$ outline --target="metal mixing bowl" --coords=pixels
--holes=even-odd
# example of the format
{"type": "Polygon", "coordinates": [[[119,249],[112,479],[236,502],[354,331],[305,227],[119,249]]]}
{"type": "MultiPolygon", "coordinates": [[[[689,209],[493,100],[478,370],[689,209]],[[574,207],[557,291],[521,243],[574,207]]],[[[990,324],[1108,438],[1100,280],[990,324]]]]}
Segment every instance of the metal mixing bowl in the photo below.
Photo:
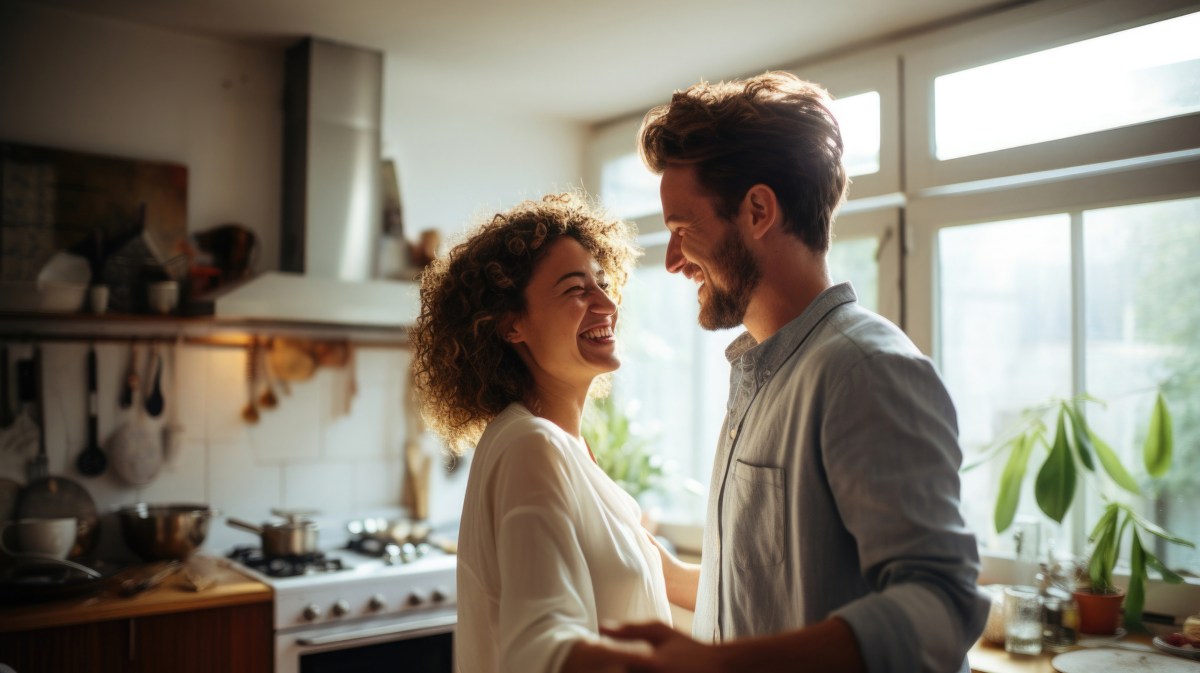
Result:
{"type": "Polygon", "coordinates": [[[125,543],[146,561],[185,559],[199,547],[206,538],[210,520],[220,513],[206,505],[190,504],[157,504],[140,503],[119,508],[117,512],[125,543]]]}

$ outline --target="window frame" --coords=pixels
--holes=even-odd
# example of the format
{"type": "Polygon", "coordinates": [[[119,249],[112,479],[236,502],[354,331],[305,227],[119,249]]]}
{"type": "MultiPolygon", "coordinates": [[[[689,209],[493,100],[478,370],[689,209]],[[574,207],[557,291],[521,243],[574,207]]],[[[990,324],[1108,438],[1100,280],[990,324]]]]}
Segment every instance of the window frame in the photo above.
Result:
{"type": "Polygon", "coordinates": [[[917,41],[904,51],[905,119],[926,121],[908,124],[905,130],[905,177],[907,190],[911,193],[945,185],[1053,170],[1200,147],[1200,112],[1034,144],[944,160],[936,159],[934,144],[935,115],[934,102],[934,80],[940,76],[1196,12],[1196,4],[1181,0],[1148,0],[1134,4],[1119,0],[1102,0],[1087,3],[1044,2],[1017,9],[1009,13],[966,23],[917,41]]]}

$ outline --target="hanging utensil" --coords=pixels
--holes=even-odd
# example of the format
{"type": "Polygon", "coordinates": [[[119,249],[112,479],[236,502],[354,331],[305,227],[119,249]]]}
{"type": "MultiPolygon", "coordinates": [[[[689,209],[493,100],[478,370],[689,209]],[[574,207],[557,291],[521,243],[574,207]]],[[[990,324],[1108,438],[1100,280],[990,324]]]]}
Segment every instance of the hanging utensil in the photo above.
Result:
{"type": "Polygon", "coordinates": [[[134,394],[139,382],[137,375],[136,363],[137,355],[137,344],[136,340],[131,340],[125,380],[122,387],[119,399],[119,405],[121,409],[128,409],[132,406],[134,394]]]}
{"type": "Polygon", "coordinates": [[[258,400],[259,406],[264,409],[275,409],[278,405],[278,399],[274,391],[274,387],[268,359],[265,355],[266,347],[256,342],[254,347],[258,350],[257,361],[261,370],[260,372],[263,378],[264,386],[263,391],[258,400]]]}
{"type": "Polygon", "coordinates": [[[242,408],[241,417],[246,423],[255,424],[260,420],[256,398],[257,352],[257,340],[253,339],[247,349],[246,370],[248,397],[247,404],[242,408]]]}
{"type": "Polygon", "coordinates": [[[53,476],[31,482],[20,491],[15,508],[14,518],[75,518],[77,527],[76,540],[67,558],[74,558],[88,554],[94,549],[99,538],[100,518],[94,501],[85,488],[73,480],[58,476],[53,476]]]}
{"type": "Polygon", "coordinates": [[[96,353],[93,344],[89,344],[87,359],[88,412],[87,427],[88,436],[87,445],[77,458],[76,466],[80,473],[86,476],[96,476],[102,473],[107,465],[107,457],[100,445],[98,439],[98,406],[97,383],[97,368],[96,353]]]}
{"type": "Polygon", "coordinates": [[[144,402],[146,412],[152,417],[158,417],[163,411],[165,404],[161,386],[161,380],[163,365],[162,357],[157,344],[152,344],[150,352],[150,363],[148,369],[153,368],[151,390],[144,402]]]}
{"type": "Polygon", "coordinates": [[[106,448],[114,474],[131,485],[142,485],[148,483],[156,477],[162,465],[162,450],[146,432],[144,426],[144,405],[138,397],[140,390],[137,384],[140,379],[136,361],[128,378],[133,384],[134,395],[130,405],[133,410],[133,416],[108,438],[106,448]]]}
{"type": "Polygon", "coordinates": [[[10,404],[9,359],[8,349],[6,344],[0,344],[0,429],[6,429],[12,426],[15,421],[15,416],[10,404]]]}
{"type": "Polygon", "coordinates": [[[173,464],[183,440],[184,428],[179,419],[178,413],[179,405],[179,390],[180,356],[183,343],[183,336],[181,331],[177,336],[176,341],[171,350],[171,362],[170,385],[172,392],[172,402],[169,406],[168,420],[162,429],[163,439],[162,445],[165,463],[173,464]]]}
{"type": "Polygon", "coordinates": [[[32,482],[46,477],[49,473],[46,446],[44,414],[45,410],[42,374],[42,359],[40,346],[34,343],[32,359],[27,369],[26,376],[32,389],[30,399],[38,432],[38,450],[35,457],[28,466],[28,480],[32,482]]]}

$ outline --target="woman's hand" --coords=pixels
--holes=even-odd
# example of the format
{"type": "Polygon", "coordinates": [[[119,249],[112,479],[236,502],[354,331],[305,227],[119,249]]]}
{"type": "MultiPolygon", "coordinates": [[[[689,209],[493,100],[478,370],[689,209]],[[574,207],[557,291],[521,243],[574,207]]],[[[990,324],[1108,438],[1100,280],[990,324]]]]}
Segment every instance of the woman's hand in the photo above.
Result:
{"type": "Polygon", "coordinates": [[[560,673],[658,673],[659,669],[646,648],[616,645],[610,646],[600,643],[579,640],[572,647],[560,670],[560,673]]]}

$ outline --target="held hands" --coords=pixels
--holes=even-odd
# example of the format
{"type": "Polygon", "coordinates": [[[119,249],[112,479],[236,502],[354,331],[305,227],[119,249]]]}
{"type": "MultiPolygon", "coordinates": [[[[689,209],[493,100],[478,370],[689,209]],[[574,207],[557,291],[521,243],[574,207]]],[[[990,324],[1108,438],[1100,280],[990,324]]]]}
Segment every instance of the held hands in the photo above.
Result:
{"type": "Polygon", "coordinates": [[[620,641],[640,641],[649,643],[654,653],[646,658],[646,668],[630,667],[631,673],[653,672],[658,673],[720,673],[724,672],[722,655],[717,647],[700,643],[662,623],[653,622],[641,624],[628,624],[610,628],[602,625],[601,634],[620,641]]]}

